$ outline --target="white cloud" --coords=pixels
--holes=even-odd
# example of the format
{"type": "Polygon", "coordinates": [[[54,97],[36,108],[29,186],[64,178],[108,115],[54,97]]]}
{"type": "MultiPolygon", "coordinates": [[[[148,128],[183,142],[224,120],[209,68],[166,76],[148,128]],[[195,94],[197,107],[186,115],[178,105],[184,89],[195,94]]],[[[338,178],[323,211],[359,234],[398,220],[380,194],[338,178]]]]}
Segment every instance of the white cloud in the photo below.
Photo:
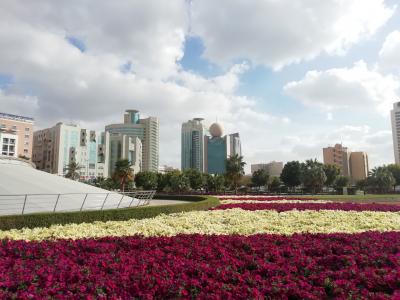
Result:
{"type": "Polygon", "coordinates": [[[238,59],[248,59],[257,64],[263,64],[278,69],[285,65],[313,58],[323,52],[330,54],[342,54],[352,45],[373,35],[392,15],[395,8],[390,8],[381,0],[325,0],[321,1],[307,0],[300,1],[284,0],[277,1],[271,0],[250,0],[246,1],[236,0],[192,0],[192,34],[200,36],[205,44],[205,57],[214,62],[221,64],[226,64],[238,59]]]}
{"type": "MultiPolygon", "coordinates": [[[[183,57],[183,45],[188,25],[187,6],[184,0],[169,1],[168,5],[160,5],[159,1],[153,0],[142,1],[138,0],[129,0],[118,2],[110,1],[73,0],[56,3],[50,0],[39,0],[29,5],[24,1],[5,0],[0,2],[0,18],[3,31],[15,32],[19,26],[25,26],[27,30],[33,30],[37,32],[45,32],[60,37],[73,36],[83,41],[89,54],[97,56],[111,53],[119,58],[123,64],[130,60],[134,72],[138,74],[161,77],[167,76],[176,70],[176,61],[183,57]]],[[[43,57],[48,52],[44,49],[43,57]]],[[[29,39],[30,34],[23,36],[29,39]]],[[[44,58],[40,55],[39,60],[44,58]]]]}
{"type": "Polygon", "coordinates": [[[393,31],[387,36],[383,45],[379,53],[379,63],[381,68],[388,70],[399,71],[400,69],[400,31],[393,31]]]}
{"type": "Polygon", "coordinates": [[[316,106],[326,110],[341,108],[350,108],[360,110],[373,107],[377,109],[384,114],[388,114],[394,100],[399,96],[400,80],[392,75],[383,75],[375,70],[370,70],[364,61],[359,61],[350,68],[338,68],[321,71],[308,71],[303,79],[286,84],[284,88],[285,93],[297,100],[301,101],[304,105],[315,107],[316,106]]]}

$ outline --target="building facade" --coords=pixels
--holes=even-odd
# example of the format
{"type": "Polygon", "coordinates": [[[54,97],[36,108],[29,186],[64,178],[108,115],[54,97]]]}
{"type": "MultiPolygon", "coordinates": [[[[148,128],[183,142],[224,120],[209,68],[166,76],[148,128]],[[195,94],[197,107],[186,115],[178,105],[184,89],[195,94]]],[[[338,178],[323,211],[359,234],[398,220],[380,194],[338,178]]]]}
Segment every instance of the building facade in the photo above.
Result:
{"type": "Polygon", "coordinates": [[[232,133],[234,134],[229,134],[229,151],[228,156],[235,155],[242,156],[241,142],[240,138],[239,133],[232,133]]]}
{"type": "Polygon", "coordinates": [[[355,183],[360,180],[366,179],[368,177],[369,169],[368,157],[367,153],[363,152],[351,152],[349,161],[350,167],[351,178],[353,183],[355,183]]]}
{"type": "Polygon", "coordinates": [[[223,136],[223,130],[221,125],[217,123],[213,123],[210,127],[209,132],[210,136],[204,136],[204,158],[205,172],[211,174],[224,174],[226,171],[226,161],[229,156],[237,155],[241,156],[241,144],[240,140],[239,133],[230,134],[230,135],[223,136]]]}
{"type": "Polygon", "coordinates": [[[283,169],[283,162],[279,162],[273,161],[272,162],[266,163],[252,164],[251,167],[251,172],[252,174],[257,171],[261,169],[266,170],[269,175],[272,176],[276,177],[280,177],[281,174],[283,169]]]}
{"type": "Polygon", "coordinates": [[[37,169],[62,176],[66,176],[68,164],[75,163],[80,167],[77,171],[80,175],[80,179],[85,180],[89,180],[98,177],[105,177],[107,173],[105,169],[105,153],[103,136],[100,132],[84,129],[77,125],[70,125],[62,123],[58,123],[53,127],[34,132],[32,161],[35,163],[37,169]]]}
{"type": "Polygon", "coordinates": [[[1,155],[5,155],[19,157],[24,157],[30,159],[32,158],[33,132],[34,119],[33,118],[3,113],[0,113],[0,133],[3,137],[0,139],[1,147],[2,152],[0,152],[1,155]],[[13,139],[16,144],[15,145],[9,144],[13,139]]]}
{"type": "Polygon", "coordinates": [[[391,111],[391,116],[392,134],[393,142],[394,154],[395,162],[396,164],[400,164],[400,102],[397,102],[393,104],[393,108],[391,111]]]}
{"type": "Polygon", "coordinates": [[[111,177],[115,170],[115,166],[117,161],[123,159],[127,159],[131,163],[134,174],[136,174],[141,171],[142,167],[142,143],[138,137],[133,137],[117,133],[113,133],[105,132],[103,134],[105,143],[104,147],[105,153],[105,171],[106,177],[111,177]]]}
{"type": "Polygon", "coordinates": [[[105,131],[111,134],[115,133],[129,136],[133,138],[138,137],[142,144],[142,167],[143,171],[150,171],[157,172],[159,164],[159,122],[157,117],[150,117],[142,120],[140,117],[139,111],[135,110],[127,110],[124,116],[124,123],[118,124],[110,124],[105,127],[105,131]]]}
{"type": "Polygon", "coordinates": [[[323,148],[323,156],[324,164],[328,164],[335,165],[340,168],[340,174],[344,176],[350,176],[349,160],[349,156],[350,154],[347,147],[343,147],[341,144],[337,144],[333,147],[329,147],[323,148]]]}
{"type": "Polygon", "coordinates": [[[182,124],[181,135],[181,170],[190,169],[196,169],[202,172],[204,172],[205,167],[204,166],[205,159],[204,158],[204,139],[206,132],[206,130],[202,122],[204,119],[200,118],[196,118],[186,122],[182,124]]]}

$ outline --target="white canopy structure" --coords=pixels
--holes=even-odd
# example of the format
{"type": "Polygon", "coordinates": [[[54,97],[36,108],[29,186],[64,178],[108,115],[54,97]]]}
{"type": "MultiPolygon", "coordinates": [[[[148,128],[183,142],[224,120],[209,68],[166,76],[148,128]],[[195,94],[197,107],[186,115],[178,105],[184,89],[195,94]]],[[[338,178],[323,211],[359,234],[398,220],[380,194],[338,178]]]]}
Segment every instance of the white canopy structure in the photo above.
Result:
{"type": "MultiPolygon", "coordinates": [[[[136,206],[148,203],[147,199],[143,200],[128,196],[102,189],[41,171],[35,169],[31,163],[22,160],[0,156],[0,215],[23,214],[38,212],[55,212],[66,211],[95,210],[127,207],[136,206]]],[[[152,197],[154,195],[146,195],[146,197],[137,197],[140,198],[152,197]]]]}

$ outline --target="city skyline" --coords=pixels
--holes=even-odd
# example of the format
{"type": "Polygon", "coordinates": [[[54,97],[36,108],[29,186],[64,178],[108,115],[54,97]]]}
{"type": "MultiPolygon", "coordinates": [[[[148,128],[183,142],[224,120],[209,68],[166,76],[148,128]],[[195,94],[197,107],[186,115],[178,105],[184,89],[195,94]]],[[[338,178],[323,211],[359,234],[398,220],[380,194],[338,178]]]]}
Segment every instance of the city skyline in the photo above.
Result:
{"type": "Polygon", "coordinates": [[[253,0],[244,8],[239,1],[174,1],[167,7],[160,7],[157,1],[129,1],[111,6],[105,1],[99,1],[94,9],[87,3],[76,5],[70,3],[56,4],[44,0],[36,4],[7,1],[0,4],[0,110],[11,114],[32,116],[36,121],[35,130],[50,127],[60,121],[79,124],[83,127],[101,131],[103,126],[119,120],[121,111],[132,106],[151,115],[160,116],[160,165],[180,166],[180,127],[182,122],[196,116],[204,117],[206,123],[211,123],[217,118],[226,128],[227,132],[240,132],[248,172],[251,164],[263,161],[285,161],[315,158],[322,161],[322,148],[340,141],[350,148],[367,152],[371,167],[394,162],[390,115],[393,103],[400,100],[400,14],[397,0],[348,1],[344,4],[330,0],[308,6],[305,1],[296,6],[288,5],[291,1],[263,1],[253,0]],[[252,22],[244,24],[236,22],[245,13],[252,22]],[[285,26],[289,18],[295,26],[285,26]],[[226,18],[220,18],[219,11],[224,11],[226,18]]]}

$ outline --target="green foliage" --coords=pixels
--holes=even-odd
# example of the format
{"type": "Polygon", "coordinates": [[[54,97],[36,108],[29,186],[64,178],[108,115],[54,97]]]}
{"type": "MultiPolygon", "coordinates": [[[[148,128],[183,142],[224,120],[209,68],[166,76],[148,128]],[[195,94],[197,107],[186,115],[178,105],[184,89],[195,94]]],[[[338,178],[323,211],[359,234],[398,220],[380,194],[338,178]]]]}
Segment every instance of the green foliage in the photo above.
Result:
{"type": "Polygon", "coordinates": [[[395,180],[395,185],[400,185],[400,165],[398,164],[391,164],[387,166],[388,169],[392,174],[395,180]]]}
{"type": "Polygon", "coordinates": [[[132,166],[129,160],[127,159],[121,159],[116,162],[115,166],[115,170],[113,176],[114,180],[118,181],[120,185],[120,190],[123,191],[125,190],[125,186],[133,181],[134,177],[132,166]]]}
{"type": "Polygon", "coordinates": [[[80,177],[80,175],[78,171],[83,168],[83,167],[78,164],[75,162],[71,162],[63,169],[68,172],[66,173],[65,177],[74,180],[78,180],[80,177]]]}
{"type": "Polygon", "coordinates": [[[226,177],[230,183],[231,183],[235,190],[235,193],[237,193],[238,184],[241,178],[244,174],[244,167],[247,163],[243,162],[243,157],[236,154],[234,155],[229,157],[226,161],[226,177]]]}
{"type": "Polygon", "coordinates": [[[158,182],[158,178],[157,173],[149,171],[143,171],[136,174],[135,179],[136,186],[139,188],[143,188],[145,190],[152,190],[157,189],[158,182]]]}
{"type": "Polygon", "coordinates": [[[345,176],[338,176],[336,179],[334,184],[336,189],[341,189],[345,187],[349,187],[348,186],[350,182],[350,178],[345,176]]]}
{"type": "Polygon", "coordinates": [[[319,162],[315,159],[315,160],[310,159],[305,162],[301,164],[301,181],[305,188],[313,193],[319,192],[322,188],[327,178],[324,171],[323,164],[319,162]]]}
{"type": "Polygon", "coordinates": [[[225,185],[226,181],[224,176],[222,175],[215,175],[207,174],[205,175],[206,179],[206,183],[207,189],[209,192],[214,192],[216,193],[221,192],[225,190],[225,185]]]}
{"type": "Polygon", "coordinates": [[[90,184],[103,189],[110,190],[114,190],[118,189],[119,185],[120,184],[111,178],[97,177],[97,178],[90,182],[88,183],[90,184]]]}
{"type": "Polygon", "coordinates": [[[299,161],[290,161],[292,162],[287,162],[284,167],[280,176],[281,181],[287,186],[291,188],[298,186],[301,184],[301,165],[299,161]]]}
{"type": "Polygon", "coordinates": [[[195,169],[187,169],[183,171],[183,175],[188,178],[191,190],[198,190],[204,188],[206,180],[204,175],[199,170],[195,169]]]}
{"type": "Polygon", "coordinates": [[[396,181],[392,173],[387,166],[381,166],[373,169],[368,177],[366,181],[367,185],[367,189],[374,192],[382,193],[386,193],[395,185],[396,181]]]}
{"type": "Polygon", "coordinates": [[[157,191],[161,192],[165,190],[168,187],[169,183],[169,176],[167,174],[157,173],[157,191]]]}
{"type": "Polygon", "coordinates": [[[161,195],[156,198],[176,200],[192,201],[188,203],[160,206],[149,206],[130,208],[117,209],[98,211],[68,212],[62,213],[42,213],[22,215],[0,216],[0,230],[20,229],[23,228],[48,227],[55,224],[61,224],[78,223],[101,221],[120,221],[132,219],[141,219],[154,217],[161,214],[167,214],[190,211],[205,210],[219,205],[219,200],[213,197],[193,196],[180,196],[176,195],[170,196],[161,195]]]}
{"type": "Polygon", "coordinates": [[[327,179],[326,180],[325,185],[329,187],[330,187],[335,184],[335,182],[338,177],[340,173],[340,169],[338,166],[330,164],[328,164],[323,166],[324,171],[327,179]]]}
{"type": "Polygon", "coordinates": [[[267,185],[268,184],[269,176],[268,172],[266,170],[262,169],[255,171],[252,175],[251,180],[254,186],[259,188],[267,185]]]}
{"type": "Polygon", "coordinates": [[[280,190],[281,182],[279,178],[280,177],[273,176],[270,181],[268,185],[270,191],[273,192],[279,192],[280,190]]]}
{"type": "Polygon", "coordinates": [[[357,190],[358,189],[364,191],[365,191],[365,190],[367,186],[367,180],[365,179],[360,179],[362,180],[358,180],[356,183],[357,190]]]}
{"type": "Polygon", "coordinates": [[[190,187],[190,183],[189,180],[184,174],[177,170],[176,170],[168,173],[167,172],[169,186],[172,192],[184,192],[189,191],[190,187]]]}

